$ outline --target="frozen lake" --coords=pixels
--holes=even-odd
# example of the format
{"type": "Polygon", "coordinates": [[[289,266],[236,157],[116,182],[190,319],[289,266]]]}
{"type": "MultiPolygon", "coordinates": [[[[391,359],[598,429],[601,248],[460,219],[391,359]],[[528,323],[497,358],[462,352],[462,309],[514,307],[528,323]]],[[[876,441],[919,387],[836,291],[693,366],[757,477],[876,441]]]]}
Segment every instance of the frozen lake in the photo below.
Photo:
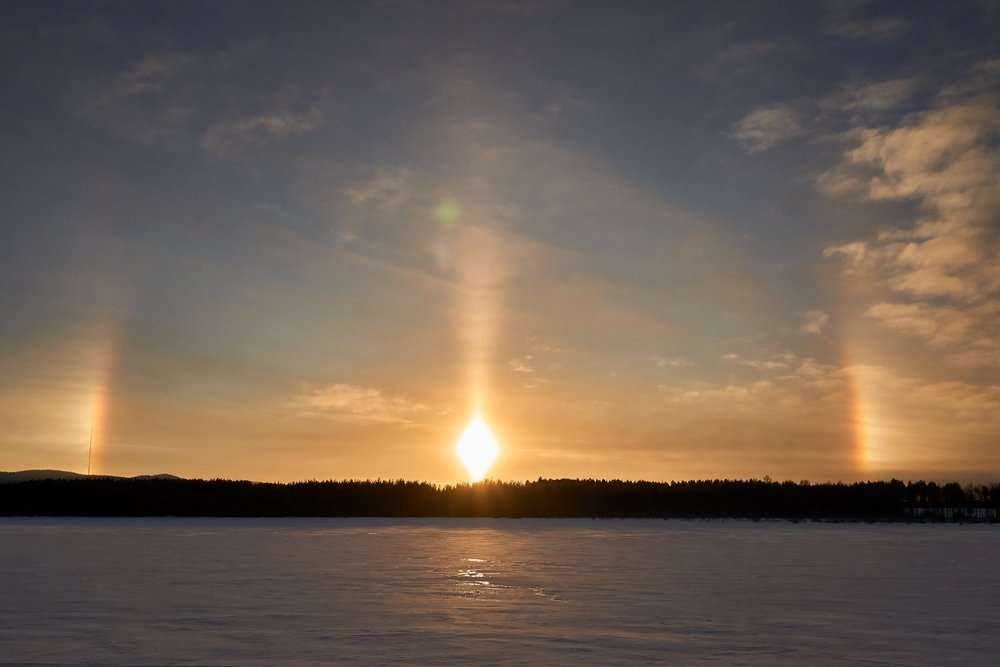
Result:
{"type": "Polygon", "coordinates": [[[299,665],[369,663],[412,664],[491,664],[996,665],[1000,657],[1000,527],[976,525],[797,524],[778,522],[618,520],[124,519],[0,519],[0,665],[299,665]]]}

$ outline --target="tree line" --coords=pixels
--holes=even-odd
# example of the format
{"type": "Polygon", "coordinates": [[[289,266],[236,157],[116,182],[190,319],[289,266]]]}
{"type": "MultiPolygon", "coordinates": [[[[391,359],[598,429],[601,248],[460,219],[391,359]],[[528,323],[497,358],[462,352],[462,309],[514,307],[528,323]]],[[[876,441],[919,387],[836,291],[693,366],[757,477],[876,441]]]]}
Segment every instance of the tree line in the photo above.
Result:
{"type": "Polygon", "coordinates": [[[914,508],[964,507],[1000,508],[1000,484],[964,487],[956,483],[938,485],[933,482],[871,481],[847,484],[757,480],[709,480],[661,482],[583,479],[541,479],[525,482],[484,481],[479,483],[438,486],[423,482],[382,480],[312,481],[285,484],[227,480],[173,479],[88,478],[39,480],[0,485],[0,516],[82,516],[357,517],[606,517],[688,518],[707,517],[872,520],[900,520],[916,515],[914,508]]]}

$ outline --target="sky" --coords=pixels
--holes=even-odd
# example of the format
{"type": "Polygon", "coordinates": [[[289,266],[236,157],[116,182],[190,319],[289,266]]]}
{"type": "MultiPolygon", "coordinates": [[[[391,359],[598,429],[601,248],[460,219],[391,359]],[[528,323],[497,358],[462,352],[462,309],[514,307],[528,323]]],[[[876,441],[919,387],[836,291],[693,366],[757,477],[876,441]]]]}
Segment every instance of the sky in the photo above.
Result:
{"type": "Polygon", "coordinates": [[[91,440],[93,473],[123,475],[155,473],[264,480],[402,478],[451,483],[467,479],[454,445],[471,418],[481,414],[501,442],[493,478],[582,477],[667,480],[705,478],[982,480],[1000,477],[1000,26],[1000,2],[975,2],[421,2],[326,3],[3,3],[0,69],[5,90],[0,119],[0,469],[53,468],[86,472],[91,440]]]}

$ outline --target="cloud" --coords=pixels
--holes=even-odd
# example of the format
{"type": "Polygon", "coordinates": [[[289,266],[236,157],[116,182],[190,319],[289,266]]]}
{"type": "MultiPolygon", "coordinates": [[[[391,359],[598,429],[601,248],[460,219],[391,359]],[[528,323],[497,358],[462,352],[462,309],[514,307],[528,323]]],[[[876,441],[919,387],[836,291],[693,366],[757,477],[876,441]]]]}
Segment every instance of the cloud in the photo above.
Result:
{"type": "Polygon", "coordinates": [[[725,361],[730,362],[758,370],[770,370],[785,369],[797,361],[797,356],[788,353],[776,355],[769,359],[745,359],[739,355],[734,353],[728,353],[721,358],[725,361]]]}
{"type": "Polygon", "coordinates": [[[280,111],[243,117],[214,124],[204,132],[201,143],[205,150],[217,157],[229,157],[248,147],[263,144],[272,140],[300,135],[316,129],[322,125],[324,118],[322,112],[314,107],[304,112],[280,111]]]}
{"type": "Polygon", "coordinates": [[[883,419],[885,423],[895,422],[916,437],[920,437],[921,431],[928,429],[943,432],[946,443],[957,442],[972,433],[981,439],[984,432],[988,432],[1000,425],[1000,384],[976,384],[958,381],[927,381],[921,378],[899,374],[881,366],[857,365],[843,368],[841,372],[866,385],[874,403],[881,404],[887,410],[891,404],[896,412],[895,420],[883,419]],[[907,396],[907,401],[898,401],[898,396],[907,396]]]}
{"type": "Polygon", "coordinates": [[[738,363],[742,365],[759,370],[774,370],[787,368],[787,363],[779,360],[744,360],[738,363]]]}
{"type": "Polygon", "coordinates": [[[851,271],[880,281],[907,303],[879,304],[868,311],[867,316],[896,331],[918,336],[935,346],[959,345],[950,358],[980,365],[998,363],[995,342],[996,312],[1000,307],[1000,233],[995,224],[1000,211],[1000,101],[1000,66],[974,66],[967,82],[953,83],[939,93],[930,109],[906,117],[895,126],[861,129],[836,165],[818,179],[817,187],[830,196],[858,198],[871,201],[906,200],[917,204],[919,215],[910,226],[882,230],[875,238],[831,246],[824,250],[824,256],[846,258],[851,271]],[[991,76],[995,86],[985,86],[983,80],[991,76]]]}
{"type": "Polygon", "coordinates": [[[254,68],[254,46],[236,45],[231,48],[213,52],[185,51],[162,51],[149,53],[121,70],[108,73],[77,102],[83,115],[96,126],[121,139],[167,150],[175,150],[199,146],[215,157],[229,157],[250,146],[302,134],[315,129],[323,123],[323,113],[315,104],[318,92],[303,93],[299,87],[261,85],[260,90],[244,89],[235,92],[227,85],[236,71],[249,71],[254,68]]]}
{"type": "Polygon", "coordinates": [[[94,124],[130,141],[146,145],[168,145],[187,142],[197,111],[197,96],[185,75],[191,64],[191,57],[179,52],[161,52],[148,55],[130,65],[124,71],[111,76],[80,104],[83,115],[94,124]]]}
{"type": "Polygon", "coordinates": [[[509,360],[508,367],[515,373],[519,374],[523,381],[522,386],[527,389],[535,389],[550,384],[551,380],[549,374],[559,369],[560,365],[546,358],[564,352],[564,349],[546,342],[541,341],[536,337],[529,335],[528,340],[530,352],[509,360]]]}
{"type": "Polygon", "coordinates": [[[920,303],[910,304],[879,303],[866,311],[864,316],[878,321],[884,326],[922,338],[935,346],[944,346],[962,341],[975,323],[974,319],[964,314],[961,310],[951,307],[935,307],[920,303]]]}
{"type": "Polygon", "coordinates": [[[730,379],[727,383],[693,382],[682,384],[662,384],[658,386],[659,393],[670,403],[691,406],[699,405],[712,410],[725,410],[734,409],[745,414],[756,414],[763,418],[776,418],[779,413],[822,410],[832,402],[844,403],[847,399],[845,392],[848,379],[839,367],[789,353],[784,353],[760,360],[744,359],[736,354],[726,354],[723,359],[760,371],[772,371],[766,379],[752,379],[741,382],[730,379]]]}
{"type": "Polygon", "coordinates": [[[105,91],[102,97],[105,103],[115,99],[122,99],[142,96],[160,92],[176,77],[188,60],[183,54],[175,52],[163,52],[149,55],[134,63],[105,91]]]}
{"type": "Polygon", "coordinates": [[[883,81],[847,86],[840,92],[820,100],[820,106],[828,111],[843,112],[883,112],[896,109],[909,100],[916,93],[919,83],[916,78],[899,78],[883,81]]]}
{"type": "Polygon", "coordinates": [[[986,302],[976,307],[936,305],[921,303],[879,303],[869,308],[865,313],[865,317],[878,321],[882,326],[923,340],[933,347],[949,350],[951,361],[962,366],[1000,366],[1000,303],[986,302]]]}
{"type": "Polygon", "coordinates": [[[381,170],[368,179],[352,181],[345,189],[346,195],[352,203],[357,206],[372,205],[397,206],[412,198],[412,177],[408,169],[393,168],[381,170]]]}
{"type": "Polygon", "coordinates": [[[522,373],[534,373],[535,369],[530,363],[532,359],[532,355],[530,354],[521,359],[511,359],[508,366],[515,372],[522,373]]]}
{"type": "Polygon", "coordinates": [[[887,42],[895,40],[908,32],[911,26],[911,21],[903,17],[880,17],[868,18],[851,16],[849,11],[838,9],[828,15],[824,23],[824,31],[830,34],[849,39],[873,42],[887,42]]]}
{"type": "Polygon", "coordinates": [[[820,335],[829,321],[829,315],[823,311],[817,310],[811,310],[806,312],[803,316],[804,321],[799,330],[803,333],[820,335]]]}
{"type": "MultiPolygon", "coordinates": [[[[733,135],[749,153],[768,150],[793,138],[809,134],[814,138],[823,136],[828,132],[820,127],[829,124],[837,124],[839,115],[849,117],[852,129],[834,137],[842,141],[854,141],[861,137],[867,137],[878,131],[858,125],[867,122],[881,122],[888,113],[895,112],[915,96],[921,85],[918,78],[896,78],[887,80],[858,83],[845,86],[835,93],[820,98],[802,98],[789,103],[756,109],[734,124],[733,135]]],[[[866,183],[850,170],[829,170],[820,177],[821,189],[835,195],[860,191],[866,183]]]]}
{"type": "Polygon", "coordinates": [[[861,241],[857,241],[828,247],[823,250],[823,256],[828,258],[840,255],[846,258],[852,266],[857,267],[861,265],[865,260],[868,253],[868,247],[866,243],[861,241]]]}
{"type": "Polygon", "coordinates": [[[515,373],[520,374],[523,381],[521,386],[526,389],[534,389],[550,384],[549,378],[538,374],[536,368],[534,355],[527,354],[520,358],[511,359],[508,363],[509,368],[515,373]]]}
{"type": "Polygon", "coordinates": [[[522,386],[527,389],[535,389],[542,386],[549,384],[549,379],[535,375],[531,375],[533,376],[528,377],[522,386]]]}
{"type": "Polygon", "coordinates": [[[997,459],[992,446],[1000,419],[1000,385],[950,381],[932,381],[871,365],[840,365],[804,358],[791,363],[787,372],[742,381],[731,379],[723,383],[693,382],[658,385],[658,396],[675,420],[691,419],[693,423],[725,422],[731,440],[751,432],[793,439],[797,446],[786,451],[784,455],[830,456],[823,446],[807,451],[832,435],[854,442],[854,448],[837,450],[850,456],[851,464],[864,473],[938,469],[959,451],[994,466],[997,459]]]}
{"type": "Polygon", "coordinates": [[[391,424],[412,425],[415,419],[430,412],[430,406],[401,397],[385,395],[380,389],[348,384],[333,384],[309,390],[294,401],[294,407],[305,416],[322,416],[349,421],[372,422],[391,424]]]}
{"type": "Polygon", "coordinates": [[[683,368],[692,367],[696,364],[689,360],[681,358],[669,358],[657,357],[655,362],[657,367],[664,368],[683,368]]]}
{"type": "Polygon", "coordinates": [[[798,53],[803,50],[797,43],[789,40],[759,39],[736,44],[722,50],[716,58],[715,62],[721,65],[731,66],[744,64],[748,61],[779,55],[786,55],[790,53],[798,53]]]}
{"type": "Polygon", "coordinates": [[[985,94],[996,94],[997,83],[1000,78],[1000,57],[995,59],[981,61],[975,64],[967,77],[952,82],[941,91],[941,97],[965,98],[985,94]]]}
{"type": "Polygon", "coordinates": [[[733,125],[733,135],[749,153],[753,153],[768,150],[801,133],[802,129],[799,115],[795,110],[785,106],[756,109],[733,125]]]}

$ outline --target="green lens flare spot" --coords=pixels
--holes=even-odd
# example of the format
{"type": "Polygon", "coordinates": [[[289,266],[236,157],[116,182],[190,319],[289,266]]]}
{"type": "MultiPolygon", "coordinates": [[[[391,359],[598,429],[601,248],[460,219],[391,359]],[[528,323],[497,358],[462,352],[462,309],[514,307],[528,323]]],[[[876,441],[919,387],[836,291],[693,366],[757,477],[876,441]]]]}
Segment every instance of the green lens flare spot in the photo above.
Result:
{"type": "Polygon", "coordinates": [[[443,225],[452,225],[456,223],[461,213],[461,209],[457,202],[451,201],[442,201],[434,210],[434,216],[437,222],[443,225]]]}

